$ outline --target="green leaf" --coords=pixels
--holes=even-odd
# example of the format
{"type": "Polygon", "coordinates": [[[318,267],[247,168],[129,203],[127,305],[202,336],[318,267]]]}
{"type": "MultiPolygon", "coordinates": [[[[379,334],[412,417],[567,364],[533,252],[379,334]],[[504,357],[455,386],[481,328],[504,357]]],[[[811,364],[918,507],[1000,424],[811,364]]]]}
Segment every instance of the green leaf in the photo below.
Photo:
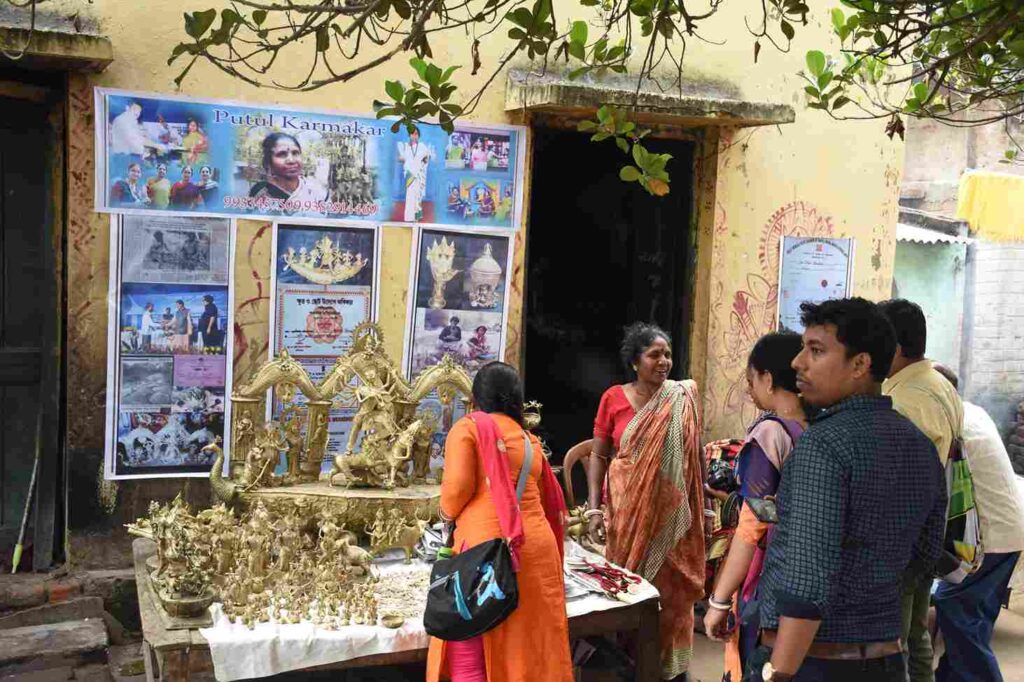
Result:
{"type": "Polygon", "coordinates": [[[536,0],[533,8],[534,22],[538,24],[546,21],[551,14],[551,4],[552,0],[536,0]]]}
{"type": "Polygon", "coordinates": [[[400,18],[407,20],[412,17],[412,10],[409,4],[404,0],[395,0],[392,5],[400,18]]]}
{"type": "Polygon", "coordinates": [[[821,74],[818,78],[818,89],[823,92],[825,91],[828,86],[832,81],[834,76],[831,72],[827,71],[821,74]]]}
{"type": "Polygon", "coordinates": [[[175,46],[172,51],[171,57],[168,59],[167,64],[170,65],[182,54],[186,52],[190,52],[192,48],[192,44],[186,44],[182,43],[175,46]]]}
{"type": "Polygon", "coordinates": [[[594,134],[591,138],[591,141],[600,142],[605,140],[611,137],[611,133],[603,132],[603,131],[594,134]]]}
{"type": "Polygon", "coordinates": [[[795,35],[795,30],[791,24],[785,20],[780,20],[780,26],[781,30],[787,39],[791,41],[795,35]]]}
{"type": "Polygon", "coordinates": [[[876,30],[873,36],[874,42],[880,47],[885,46],[887,42],[887,39],[884,32],[880,30],[876,30]]]}
{"type": "Polygon", "coordinates": [[[509,30],[508,34],[509,38],[517,41],[521,41],[527,38],[527,34],[521,29],[518,28],[514,28],[509,30]]]}
{"type": "Polygon", "coordinates": [[[641,144],[634,144],[632,151],[632,156],[637,165],[642,168],[646,167],[647,163],[648,153],[641,144]]]}
{"type": "Polygon", "coordinates": [[[629,166],[624,166],[620,171],[619,175],[620,179],[626,182],[634,182],[640,180],[642,173],[637,167],[631,165],[629,166]]]}
{"type": "Polygon", "coordinates": [[[761,49],[761,45],[759,41],[755,41],[754,46],[754,63],[757,64],[759,54],[761,49]]]}
{"type": "Polygon", "coordinates": [[[455,71],[461,68],[461,65],[453,65],[455,66],[448,67],[443,73],[440,79],[440,82],[447,82],[455,71]]]}
{"type": "Polygon", "coordinates": [[[809,70],[816,80],[824,71],[826,67],[827,61],[823,52],[817,50],[807,51],[806,58],[806,62],[809,70]]]}
{"type": "Polygon", "coordinates": [[[533,18],[533,14],[527,8],[518,8],[507,15],[507,19],[513,23],[527,29],[532,28],[533,18]]]}
{"type": "Polygon", "coordinates": [[[426,80],[427,64],[422,58],[414,57],[410,59],[409,64],[416,72],[419,77],[425,81],[426,80]]]}
{"type": "Polygon", "coordinates": [[[405,88],[399,81],[385,81],[385,90],[389,97],[397,101],[402,101],[405,94],[405,88]]]}
{"type": "Polygon", "coordinates": [[[926,83],[922,82],[914,84],[913,88],[914,96],[919,102],[924,103],[928,97],[929,89],[926,83]]]}
{"type": "Polygon", "coordinates": [[[267,16],[267,10],[255,10],[252,14],[252,20],[257,26],[262,25],[265,20],[267,16]]]}
{"type": "Polygon", "coordinates": [[[181,83],[187,75],[196,62],[199,57],[194,57],[185,68],[180,72],[178,76],[174,78],[174,82],[177,87],[180,87],[181,83]]]}
{"type": "Polygon", "coordinates": [[[589,132],[593,131],[597,129],[597,122],[590,120],[583,120],[578,123],[577,128],[578,132],[589,132]]]}
{"type": "Polygon", "coordinates": [[[840,96],[836,98],[832,105],[833,112],[851,101],[848,97],[844,96],[840,96]]]}
{"type": "Polygon", "coordinates": [[[586,45],[588,34],[588,26],[586,22],[582,21],[574,21],[570,30],[570,41],[573,43],[578,43],[582,46],[586,45]]]}
{"type": "Polygon", "coordinates": [[[819,98],[821,93],[819,91],[816,87],[809,85],[805,86],[804,90],[807,95],[814,98],[819,98]]]}
{"type": "Polygon", "coordinates": [[[328,50],[330,46],[330,42],[329,29],[328,25],[324,24],[317,28],[315,33],[316,37],[316,50],[319,52],[324,52],[328,50]]]}
{"type": "Polygon", "coordinates": [[[201,12],[195,12],[191,14],[185,14],[185,29],[187,34],[195,39],[199,39],[212,25],[217,15],[216,9],[209,9],[201,12]]]}
{"type": "Polygon", "coordinates": [[[834,8],[831,12],[831,17],[833,26],[836,32],[840,33],[845,26],[845,16],[842,10],[838,8],[834,8]]]}
{"type": "Polygon", "coordinates": [[[584,61],[586,58],[585,46],[581,43],[575,42],[567,43],[567,50],[570,55],[579,60],[584,61]]]}
{"type": "Polygon", "coordinates": [[[629,144],[626,139],[621,137],[617,137],[615,141],[619,149],[624,153],[629,153],[629,144]]]}
{"type": "Polygon", "coordinates": [[[574,70],[569,73],[569,80],[575,80],[582,76],[590,70],[590,66],[585,66],[574,70]]]}
{"type": "Polygon", "coordinates": [[[612,117],[611,111],[607,105],[604,105],[598,109],[596,113],[598,120],[603,123],[609,121],[612,117]]]}

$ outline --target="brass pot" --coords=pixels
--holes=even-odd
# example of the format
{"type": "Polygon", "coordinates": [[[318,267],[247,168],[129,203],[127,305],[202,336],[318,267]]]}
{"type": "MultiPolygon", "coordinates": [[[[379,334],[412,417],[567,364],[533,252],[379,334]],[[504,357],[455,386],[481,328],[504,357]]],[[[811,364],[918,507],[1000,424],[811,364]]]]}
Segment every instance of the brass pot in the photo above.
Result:
{"type": "Polygon", "coordinates": [[[165,590],[158,590],[158,596],[162,605],[169,616],[180,618],[195,618],[203,615],[215,599],[215,591],[211,588],[207,588],[206,592],[199,596],[172,596],[165,590]]]}

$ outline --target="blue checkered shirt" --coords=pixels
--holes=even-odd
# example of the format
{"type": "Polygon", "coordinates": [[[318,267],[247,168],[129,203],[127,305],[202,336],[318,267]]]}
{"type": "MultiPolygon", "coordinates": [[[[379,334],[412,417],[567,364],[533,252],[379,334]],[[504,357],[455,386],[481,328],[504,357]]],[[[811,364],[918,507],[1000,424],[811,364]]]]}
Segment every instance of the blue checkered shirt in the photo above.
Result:
{"type": "Polygon", "coordinates": [[[893,410],[889,397],[862,395],[849,398],[819,414],[802,436],[784,466],[778,499],[779,523],[769,546],[760,586],[761,628],[777,629],[780,615],[822,621],[815,641],[855,643],[897,640],[901,633],[900,583],[905,570],[928,571],[941,554],[946,514],[945,477],[933,444],[908,420],[893,410]]]}

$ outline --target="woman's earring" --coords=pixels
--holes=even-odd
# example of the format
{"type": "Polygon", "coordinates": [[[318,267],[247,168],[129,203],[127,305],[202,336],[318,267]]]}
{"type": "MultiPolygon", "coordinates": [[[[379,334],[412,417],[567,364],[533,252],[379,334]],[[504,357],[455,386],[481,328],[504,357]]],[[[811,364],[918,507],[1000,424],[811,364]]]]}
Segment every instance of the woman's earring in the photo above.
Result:
{"type": "Polygon", "coordinates": [[[634,372],[638,372],[638,367],[635,365],[634,364],[632,368],[634,372]]]}

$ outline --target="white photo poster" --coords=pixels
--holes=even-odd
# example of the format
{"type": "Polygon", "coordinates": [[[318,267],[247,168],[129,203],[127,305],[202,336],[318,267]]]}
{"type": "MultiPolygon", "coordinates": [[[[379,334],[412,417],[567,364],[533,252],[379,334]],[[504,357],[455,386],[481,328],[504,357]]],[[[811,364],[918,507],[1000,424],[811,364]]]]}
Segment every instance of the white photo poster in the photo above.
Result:
{"type": "Polygon", "coordinates": [[[783,236],[780,240],[780,268],[778,292],[778,330],[802,333],[803,327],[800,321],[800,305],[804,302],[819,303],[826,300],[844,298],[852,295],[853,260],[854,242],[851,238],[801,237],[783,236]]]}
{"type": "Polygon", "coordinates": [[[230,258],[232,229],[228,219],[154,216],[113,216],[111,231],[110,328],[109,333],[105,476],[110,479],[207,475],[215,458],[205,447],[224,435],[229,416],[230,375],[227,368],[231,342],[230,258]]]}

